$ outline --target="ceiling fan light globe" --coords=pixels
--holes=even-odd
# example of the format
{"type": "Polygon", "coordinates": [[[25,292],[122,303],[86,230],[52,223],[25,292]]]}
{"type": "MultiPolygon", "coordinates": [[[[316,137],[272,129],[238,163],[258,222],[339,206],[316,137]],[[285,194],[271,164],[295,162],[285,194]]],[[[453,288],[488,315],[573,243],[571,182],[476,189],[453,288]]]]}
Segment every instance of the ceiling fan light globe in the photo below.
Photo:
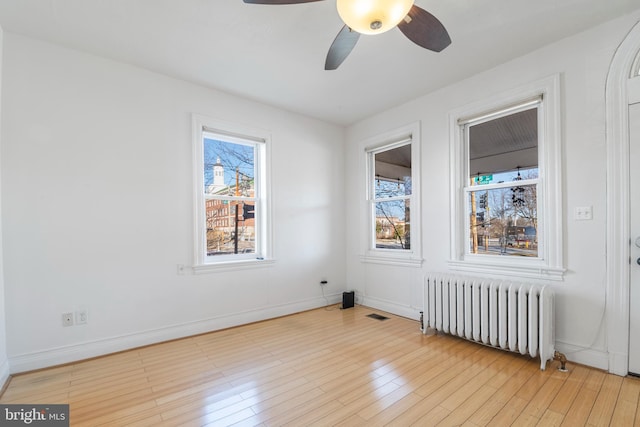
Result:
{"type": "Polygon", "coordinates": [[[414,0],[337,0],[337,9],[341,18],[347,26],[358,33],[365,34],[379,34],[387,31],[393,28],[404,19],[413,5],[414,0]]]}

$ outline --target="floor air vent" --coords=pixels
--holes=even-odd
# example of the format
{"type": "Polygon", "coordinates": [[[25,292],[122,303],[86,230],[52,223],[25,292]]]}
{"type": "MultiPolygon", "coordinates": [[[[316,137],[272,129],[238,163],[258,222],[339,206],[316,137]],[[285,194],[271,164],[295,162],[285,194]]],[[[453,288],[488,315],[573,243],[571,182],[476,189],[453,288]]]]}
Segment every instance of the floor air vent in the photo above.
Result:
{"type": "Polygon", "coordinates": [[[388,319],[389,318],[378,314],[373,313],[366,316],[377,320],[383,321],[388,319]]]}

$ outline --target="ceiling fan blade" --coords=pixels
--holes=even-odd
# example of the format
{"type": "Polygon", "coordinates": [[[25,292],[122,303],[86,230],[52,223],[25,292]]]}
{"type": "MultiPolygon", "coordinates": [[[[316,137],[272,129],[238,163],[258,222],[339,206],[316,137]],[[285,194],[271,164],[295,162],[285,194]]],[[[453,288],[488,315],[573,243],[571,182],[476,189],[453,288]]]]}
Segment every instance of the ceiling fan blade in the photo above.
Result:
{"type": "Polygon", "coordinates": [[[307,3],[319,1],[323,0],[243,0],[244,3],[253,4],[276,5],[294,4],[307,3]]]}
{"type": "Polygon", "coordinates": [[[398,28],[402,31],[405,36],[418,45],[427,49],[437,52],[441,51],[448,46],[451,42],[450,36],[441,22],[433,15],[420,7],[413,5],[407,16],[398,24],[398,28]]]}
{"type": "Polygon", "coordinates": [[[354,48],[361,34],[352,30],[345,24],[334,40],[328,52],[325,63],[325,70],[336,70],[354,48]]]}

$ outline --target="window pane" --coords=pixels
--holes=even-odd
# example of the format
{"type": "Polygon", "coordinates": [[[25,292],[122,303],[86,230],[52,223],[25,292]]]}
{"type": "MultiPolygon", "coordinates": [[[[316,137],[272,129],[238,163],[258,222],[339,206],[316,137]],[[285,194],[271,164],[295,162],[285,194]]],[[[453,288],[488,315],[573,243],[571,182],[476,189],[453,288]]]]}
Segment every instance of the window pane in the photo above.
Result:
{"type": "Polygon", "coordinates": [[[375,198],[383,198],[410,195],[412,190],[411,181],[411,145],[409,144],[403,146],[376,153],[374,154],[375,182],[375,198]]]}
{"type": "Polygon", "coordinates": [[[255,154],[253,146],[204,137],[204,176],[205,190],[206,194],[255,197],[255,154]]]}
{"type": "Polygon", "coordinates": [[[468,193],[468,204],[470,215],[469,253],[509,256],[525,256],[538,257],[537,185],[529,185],[483,191],[473,191],[468,193]]]}
{"type": "Polygon", "coordinates": [[[255,253],[255,230],[254,205],[241,202],[214,199],[205,201],[206,221],[206,246],[207,256],[251,253],[255,253]]]}
{"type": "Polygon", "coordinates": [[[376,248],[387,249],[410,249],[410,204],[409,200],[396,200],[392,201],[375,202],[375,222],[376,248]]]}
{"type": "Polygon", "coordinates": [[[526,172],[526,176],[521,176],[525,179],[538,178],[538,130],[537,107],[501,117],[479,124],[469,126],[469,171],[470,185],[478,185],[512,181],[521,173],[526,172]]]}

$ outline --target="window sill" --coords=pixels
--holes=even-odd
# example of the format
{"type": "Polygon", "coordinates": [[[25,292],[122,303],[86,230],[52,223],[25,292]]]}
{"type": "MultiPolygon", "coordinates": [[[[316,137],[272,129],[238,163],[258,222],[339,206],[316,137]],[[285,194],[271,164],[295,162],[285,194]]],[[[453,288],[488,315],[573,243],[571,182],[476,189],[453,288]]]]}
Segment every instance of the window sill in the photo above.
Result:
{"type": "Polygon", "coordinates": [[[564,277],[565,268],[552,267],[540,264],[504,263],[487,262],[488,260],[479,261],[459,260],[450,260],[448,263],[452,270],[488,274],[496,274],[508,276],[515,276],[520,278],[535,279],[562,281],[564,277]]]}
{"type": "Polygon", "coordinates": [[[268,267],[275,264],[275,259],[244,259],[246,260],[228,261],[206,264],[200,264],[192,266],[194,274],[202,274],[225,271],[243,270],[268,267]]]}
{"type": "Polygon", "coordinates": [[[360,258],[361,262],[366,263],[389,265],[408,267],[419,268],[422,266],[423,260],[418,258],[399,257],[395,257],[379,255],[362,255],[360,258]]]}

